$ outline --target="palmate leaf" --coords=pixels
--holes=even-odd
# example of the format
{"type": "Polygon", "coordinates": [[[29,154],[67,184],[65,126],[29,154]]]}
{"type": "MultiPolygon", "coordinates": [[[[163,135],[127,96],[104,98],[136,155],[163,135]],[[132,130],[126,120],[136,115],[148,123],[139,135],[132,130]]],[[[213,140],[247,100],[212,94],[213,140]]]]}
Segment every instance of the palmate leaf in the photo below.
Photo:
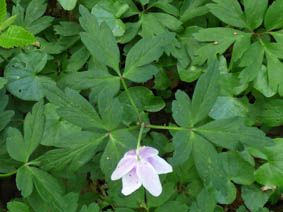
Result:
{"type": "Polygon", "coordinates": [[[238,1],[239,0],[213,0],[215,4],[210,4],[206,5],[209,7],[211,13],[225,23],[236,27],[242,28],[246,28],[252,30],[256,29],[257,28],[262,24],[265,12],[267,8],[268,4],[268,0],[263,0],[259,2],[252,0],[244,0],[243,3],[244,7],[244,11],[242,11],[242,9],[238,1]]]}
{"type": "Polygon", "coordinates": [[[39,194],[40,198],[46,202],[48,202],[60,211],[61,211],[68,207],[68,203],[66,199],[63,197],[64,193],[64,189],[62,185],[63,184],[60,184],[58,180],[48,173],[38,168],[36,168],[28,166],[24,166],[20,169],[22,169],[16,179],[18,188],[21,190],[23,195],[28,196],[30,195],[32,191],[36,189],[37,193],[39,194]],[[26,182],[27,184],[24,183],[26,182]]]}
{"type": "Polygon", "coordinates": [[[234,150],[238,149],[240,144],[250,146],[256,148],[261,149],[267,146],[273,146],[273,140],[265,136],[264,132],[254,127],[246,127],[242,119],[235,117],[237,118],[226,119],[222,119],[210,122],[194,130],[218,146],[234,150]]]}
{"type": "Polygon", "coordinates": [[[283,155],[282,153],[283,143],[282,139],[278,139],[274,141],[276,141],[276,145],[269,147],[265,148],[263,151],[267,158],[267,162],[265,163],[256,170],[255,175],[256,181],[263,185],[270,186],[282,186],[283,184],[283,163],[282,161],[283,155]]]}
{"type": "Polygon", "coordinates": [[[22,47],[29,44],[35,43],[36,41],[34,37],[34,35],[27,31],[23,28],[19,26],[13,26],[10,26],[7,30],[0,34],[0,46],[4,48],[22,47]]]}
{"type": "Polygon", "coordinates": [[[201,121],[208,116],[208,114],[215,102],[218,95],[219,89],[218,81],[219,77],[219,65],[217,61],[209,66],[205,74],[201,76],[196,86],[192,101],[190,99],[184,92],[178,91],[176,94],[176,99],[173,103],[172,109],[173,113],[173,117],[176,122],[181,126],[186,127],[192,127],[196,124],[201,121]]]}
{"type": "Polygon", "coordinates": [[[82,96],[77,92],[71,89],[67,88],[65,89],[65,93],[55,86],[44,85],[46,86],[44,88],[47,99],[52,103],[58,106],[57,113],[66,120],[73,124],[78,126],[84,129],[91,129],[95,128],[104,129],[108,129],[104,125],[96,111],[94,107],[82,96]]]}
{"type": "Polygon", "coordinates": [[[24,100],[37,101],[41,99],[44,95],[43,84],[48,84],[50,85],[55,83],[52,79],[46,76],[39,76],[38,74],[42,71],[45,66],[47,62],[47,54],[42,53],[34,51],[36,52],[30,52],[26,54],[22,53],[13,58],[5,68],[4,76],[8,80],[7,89],[15,96],[19,98],[24,100]]]}
{"type": "Polygon", "coordinates": [[[193,34],[195,38],[199,41],[204,42],[211,42],[203,46],[198,49],[195,53],[197,57],[194,63],[202,65],[207,59],[209,63],[215,59],[217,54],[223,54],[234,42],[234,46],[232,54],[232,63],[239,59],[243,54],[249,47],[251,33],[246,33],[235,29],[220,27],[216,28],[201,29],[197,33],[193,34]]]}
{"type": "Polygon", "coordinates": [[[108,70],[104,70],[99,68],[90,68],[89,70],[81,72],[77,72],[68,74],[62,79],[66,85],[67,86],[74,89],[79,90],[83,90],[91,88],[94,91],[98,94],[103,90],[106,89],[114,95],[117,94],[120,89],[120,77],[110,74],[108,70]]]}
{"type": "Polygon", "coordinates": [[[81,13],[80,23],[82,27],[86,32],[81,32],[80,35],[82,41],[93,57],[103,64],[107,65],[115,70],[117,74],[119,74],[119,70],[120,54],[115,38],[107,24],[103,23],[99,26],[96,18],[94,15],[90,14],[88,10],[84,7],[80,5],[80,15],[81,13]]]}
{"type": "Polygon", "coordinates": [[[47,4],[45,0],[32,0],[28,5],[26,9],[26,10],[20,5],[22,4],[17,4],[13,7],[12,14],[17,16],[17,18],[15,22],[15,24],[24,28],[30,32],[34,34],[37,34],[49,27],[54,19],[53,17],[49,16],[43,16],[46,11],[47,7],[47,4]]]}
{"type": "Polygon", "coordinates": [[[76,171],[93,158],[95,154],[98,150],[98,147],[107,136],[107,134],[92,133],[87,131],[83,132],[77,132],[61,138],[60,142],[53,145],[59,147],[58,149],[54,149],[47,152],[35,160],[40,161],[41,168],[48,171],[51,170],[56,171],[60,171],[64,170],[72,172],[76,171]]]}
{"type": "Polygon", "coordinates": [[[162,55],[164,51],[166,46],[167,46],[172,42],[174,37],[174,33],[163,33],[165,34],[160,34],[153,38],[151,37],[145,37],[135,44],[131,49],[127,55],[125,68],[123,76],[128,79],[135,82],[145,82],[150,79],[153,75],[157,73],[157,68],[149,64],[156,60],[162,55]]]}
{"type": "Polygon", "coordinates": [[[239,4],[238,0],[213,0],[214,4],[210,4],[206,5],[209,7],[211,13],[221,20],[222,21],[227,24],[241,28],[245,28],[247,26],[245,18],[245,15],[241,8],[240,4],[239,4]]]}
{"type": "Polygon", "coordinates": [[[14,128],[9,128],[7,134],[7,149],[10,156],[14,159],[21,162],[28,162],[30,156],[37,147],[41,141],[43,134],[44,127],[45,121],[43,111],[44,111],[43,100],[35,104],[32,110],[32,113],[28,113],[25,119],[24,124],[24,138],[21,133],[18,129],[14,128]]]}
{"type": "Polygon", "coordinates": [[[62,138],[67,136],[71,134],[78,133],[81,131],[81,128],[63,119],[59,116],[57,112],[58,106],[55,105],[50,103],[46,103],[45,106],[44,113],[46,118],[46,122],[45,126],[44,133],[41,143],[42,145],[51,146],[56,146],[62,139],[62,138]]]}

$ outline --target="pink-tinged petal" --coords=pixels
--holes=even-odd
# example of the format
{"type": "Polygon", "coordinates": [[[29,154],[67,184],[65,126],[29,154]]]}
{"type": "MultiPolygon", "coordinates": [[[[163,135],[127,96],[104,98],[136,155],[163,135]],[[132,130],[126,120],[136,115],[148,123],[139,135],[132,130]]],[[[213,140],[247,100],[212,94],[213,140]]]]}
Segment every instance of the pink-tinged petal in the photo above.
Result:
{"type": "Polygon", "coordinates": [[[144,159],[149,158],[147,157],[152,157],[156,155],[158,155],[158,150],[154,148],[145,146],[143,147],[141,147],[139,151],[140,157],[144,159]]]}
{"type": "Polygon", "coordinates": [[[154,157],[147,158],[147,160],[153,167],[157,173],[158,174],[164,174],[169,173],[173,171],[172,166],[168,163],[162,158],[158,156],[154,156],[154,157]]]}
{"type": "Polygon", "coordinates": [[[125,153],[125,156],[136,156],[136,149],[132,149],[134,150],[131,150],[125,153]]]}
{"type": "Polygon", "coordinates": [[[162,188],[159,177],[155,170],[151,165],[151,164],[144,160],[140,160],[137,164],[137,173],[138,177],[141,181],[142,185],[149,191],[149,193],[156,197],[160,195],[162,191],[162,188]]]}
{"type": "Polygon", "coordinates": [[[122,183],[123,185],[122,190],[122,194],[126,195],[126,196],[132,193],[137,190],[137,189],[141,187],[142,184],[141,183],[136,173],[136,168],[133,168],[130,172],[122,177],[122,183]]]}
{"type": "Polygon", "coordinates": [[[132,170],[136,164],[136,157],[128,156],[126,156],[121,159],[116,168],[112,174],[111,176],[111,180],[117,180],[119,179],[126,174],[132,170]]]}

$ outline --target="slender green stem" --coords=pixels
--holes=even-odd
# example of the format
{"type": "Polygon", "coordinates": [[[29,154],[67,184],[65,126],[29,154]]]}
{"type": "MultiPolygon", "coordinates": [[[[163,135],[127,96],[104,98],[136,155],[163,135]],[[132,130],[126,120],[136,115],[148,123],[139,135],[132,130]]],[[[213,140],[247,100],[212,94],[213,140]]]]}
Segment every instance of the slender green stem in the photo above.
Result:
{"type": "Polygon", "coordinates": [[[144,127],[148,128],[157,129],[172,130],[190,130],[187,128],[179,127],[171,126],[167,126],[153,125],[148,124],[144,127]]]}
{"type": "Polygon", "coordinates": [[[139,150],[141,141],[142,135],[144,128],[144,122],[142,122],[141,127],[139,133],[137,145],[136,152],[136,154],[139,161],[139,150]]]}
{"type": "Polygon", "coordinates": [[[123,77],[121,75],[121,79],[120,77],[123,86],[127,95],[132,106],[139,120],[139,122],[141,122],[141,118],[138,110],[132,98],[127,86],[123,77]]]}
{"type": "Polygon", "coordinates": [[[39,162],[37,161],[31,161],[29,162],[24,164],[15,170],[9,173],[1,174],[0,173],[0,178],[9,177],[17,173],[19,169],[20,169],[25,166],[34,165],[39,165],[39,162]]]}
{"type": "Polygon", "coordinates": [[[9,177],[17,173],[18,169],[15,170],[9,173],[4,174],[0,174],[0,178],[9,177]]]}

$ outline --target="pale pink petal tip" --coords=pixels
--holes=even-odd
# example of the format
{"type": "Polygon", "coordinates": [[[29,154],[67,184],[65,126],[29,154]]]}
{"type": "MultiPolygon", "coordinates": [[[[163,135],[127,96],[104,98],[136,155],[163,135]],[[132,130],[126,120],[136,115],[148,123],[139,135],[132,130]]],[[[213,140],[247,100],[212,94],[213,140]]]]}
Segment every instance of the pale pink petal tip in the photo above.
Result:
{"type": "Polygon", "coordinates": [[[166,161],[162,158],[157,155],[156,156],[148,158],[147,159],[147,160],[153,167],[157,173],[158,174],[164,174],[169,173],[173,171],[172,166],[166,161]]]}
{"type": "Polygon", "coordinates": [[[156,197],[160,195],[162,191],[162,186],[158,175],[155,170],[151,165],[151,164],[146,161],[142,160],[137,165],[137,175],[141,181],[142,185],[144,186],[146,190],[148,190],[150,194],[156,197]]]}
{"type": "Polygon", "coordinates": [[[126,196],[132,193],[137,190],[137,189],[141,187],[142,184],[141,183],[136,173],[136,168],[134,168],[127,174],[122,177],[122,183],[123,185],[122,190],[122,194],[126,195],[126,196]]]}
{"type": "Polygon", "coordinates": [[[136,163],[136,159],[135,157],[127,156],[121,159],[116,168],[112,174],[111,176],[111,180],[117,180],[124,176],[125,175],[133,169],[136,163]]]}
{"type": "Polygon", "coordinates": [[[157,153],[159,153],[157,149],[150,147],[146,146],[142,146],[144,147],[141,147],[139,151],[141,158],[145,159],[149,157],[151,157],[157,155],[159,154],[157,153]]]}

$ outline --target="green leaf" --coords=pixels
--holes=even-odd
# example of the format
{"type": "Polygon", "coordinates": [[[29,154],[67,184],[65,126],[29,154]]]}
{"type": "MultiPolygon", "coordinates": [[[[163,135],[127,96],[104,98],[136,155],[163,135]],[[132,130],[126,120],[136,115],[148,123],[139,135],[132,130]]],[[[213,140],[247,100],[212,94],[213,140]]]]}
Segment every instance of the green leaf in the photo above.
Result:
{"type": "Polygon", "coordinates": [[[219,119],[226,119],[236,117],[246,117],[248,113],[248,107],[243,102],[236,98],[227,96],[228,97],[222,96],[217,98],[215,103],[212,108],[210,112],[209,111],[209,116],[214,119],[218,120],[219,119]]]}
{"type": "Polygon", "coordinates": [[[9,110],[5,111],[4,110],[6,107],[8,103],[9,99],[7,95],[5,95],[5,90],[3,89],[1,90],[0,91],[0,103],[1,101],[0,110],[0,131],[2,131],[7,125],[10,121],[11,119],[14,115],[15,114],[14,111],[9,110]]]}
{"type": "Polygon", "coordinates": [[[120,54],[115,38],[107,24],[103,23],[99,27],[97,20],[94,15],[90,14],[88,10],[82,6],[80,6],[80,12],[81,16],[80,21],[81,25],[86,32],[81,32],[80,35],[82,41],[86,47],[90,52],[92,56],[100,62],[112,68],[119,74],[119,70],[120,54]]]}
{"type": "Polygon", "coordinates": [[[7,204],[8,212],[30,212],[29,208],[25,203],[17,201],[11,201],[13,202],[8,202],[7,204]]]}
{"type": "Polygon", "coordinates": [[[6,0],[1,0],[0,3],[0,26],[6,19],[7,14],[6,7],[6,0]]]}
{"type": "Polygon", "coordinates": [[[191,6],[187,8],[184,12],[181,17],[181,21],[184,23],[194,18],[205,15],[209,12],[209,7],[208,9],[207,5],[200,5],[204,2],[202,1],[198,1],[201,3],[197,4],[191,4],[191,6]]]}
{"type": "Polygon", "coordinates": [[[63,118],[71,123],[80,127],[84,129],[88,129],[97,128],[103,129],[105,128],[101,120],[94,107],[82,96],[77,92],[71,89],[67,88],[65,89],[65,93],[61,91],[61,90],[54,86],[45,86],[44,90],[47,98],[50,102],[58,106],[57,113],[63,118]]]}
{"type": "Polygon", "coordinates": [[[100,160],[100,166],[105,175],[106,179],[110,179],[112,173],[120,160],[125,153],[130,150],[135,148],[136,146],[136,137],[132,135],[129,131],[125,130],[115,130],[117,131],[113,131],[109,136],[109,139],[100,160]]]}
{"type": "Polygon", "coordinates": [[[207,140],[196,134],[195,133],[193,137],[192,135],[193,151],[193,155],[196,168],[201,178],[206,186],[209,186],[212,182],[212,184],[216,189],[218,191],[223,195],[228,195],[228,186],[229,181],[224,172],[222,169],[219,159],[219,156],[214,146],[209,142],[207,140]]]}
{"type": "Polygon", "coordinates": [[[106,89],[101,92],[98,97],[98,105],[99,113],[103,122],[108,129],[110,131],[118,127],[122,120],[123,110],[123,108],[117,97],[115,98],[113,98],[112,92],[106,89]]]}
{"type": "Polygon", "coordinates": [[[153,75],[157,73],[157,69],[152,65],[148,65],[159,58],[163,53],[165,47],[169,45],[172,41],[174,37],[174,33],[166,33],[164,34],[160,34],[153,38],[149,37],[145,37],[136,43],[131,49],[127,55],[125,69],[123,76],[128,79],[135,82],[145,82],[150,79],[151,79],[153,75]]]}
{"type": "Polygon", "coordinates": [[[26,162],[27,154],[26,155],[25,145],[23,137],[21,133],[18,129],[14,128],[8,128],[7,133],[7,138],[6,142],[7,150],[11,158],[12,158],[15,160],[22,162],[26,162]]]}
{"type": "Polygon", "coordinates": [[[178,211],[187,212],[189,208],[188,207],[187,205],[178,201],[170,201],[166,203],[155,210],[155,212],[161,212],[174,211],[178,211]]]}
{"type": "Polygon", "coordinates": [[[215,200],[213,192],[211,190],[203,189],[199,194],[197,197],[196,203],[195,201],[192,206],[190,211],[193,212],[200,212],[204,211],[209,212],[215,212],[214,210],[216,206],[216,200],[215,200]]]}
{"type": "Polygon", "coordinates": [[[65,10],[73,10],[75,8],[77,1],[78,0],[58,0],[61,5],[64,9],[65,10]]]}
{"type": "Polygon", "coordinates": [[[125,24],[126,28],[126,32],[120,37],[118,38],[118,42],[124,44],[129,42],[135,38],[138,33],[139,30],[141,25],[141,22],[137,22],[131,23],[133,22],[129,22],[125,24]]]}
{"type": "Polygon", "coordinates": [[[47,8],[47,2],[46,4],[45,0],[32,0],[28,5],[28,6],[25,12],[25,23],[26,25],[30,25],[35,21],[41,17],[45,12],[47,8]]]}
{"type": "Polygon", "coordinates": [[[25,144],[26,158],[25,162],[26,162],[30,159],[29,158],[33,151],[37,148],[41,141],[43,136],[45,123],[44,111],[44,107],[43,100],[41,100],[33,106],[32,111],[32,113],[28,113],[25,118],[24,123],[24,138],[25,144]]]}
{"type": "Polygon", "coordinates": [[[99,206],[95,203],[91,203],[91,204],[87,206],[85,205],[81,208],[80,212],[99,212],[99,206]]]}
{"type": "Polygon", "coordinates": [[[32,110],[32,113],[28,113],[25,119],[24,124],[24,139],[22,136],[21,132],[15,128],[9,128],[8,132],[7,143],[7,149],[12,158],[19,161],[24,162],[28,162],[30,156],[37,147],[41,141],[43,134],[44,126],[45,122],[43,112],[44,107],[43,106],[43,101],[41,101],[34,105],[34,106],[32,110]]]}
{"type": "Polygon", "coordinates": [[[106,89],[114,95],[117,94],[120,89],[120,78],[117,76],[112,75],[106,70],[92,68],[87,71],[71,73],[65,76],[63,80],[66,85],[67,86],[77,90],[83,90],[91,88],[94,91],[98,94],[103,90],[106,89]]]}
{"type": "Polygon", "coordinates": [[[283,164],[282,160],[283,156],[282,151],[283,146],[283,142],[281,139],[277,139],[279,140],[276,140],[276,145],[269,147],[265,148],[263,152],[266,156],[268,162],[259,167],[256,171],[255,174],[256,181],[263,185],[270,186],[283,186],[283,164]]]}
{"type": "Polygon", "coordinates": [[[47,3],[45,3],[45,0],[34,0],[30,1],[26,8],[26,12],[25,9],[20,5],[22,4],[17,4],[13,7],[12,14],[12,15],[17,16],[17,18],[15,22],[15,24],[21,26],[27,30],[28,31],[34,34],[37,34],[49,27],[54,19],[53,17],[49,16],[43,16],[46,11],[47,7],[47,3]]]}
{"type": "Polygon", "coordinates": [[[89,58],[90,55],[87,49],[83,46],[80,48],[75,52],[74,52],[68,61],[68,63],[66,67],[66,72],[75,72],[82,68],[85,64],[89,58]]]}
{"type": "Polygon", "coordinates": [[[15,16],[10,17],[4,21],[4,22],[0,24],[0,31],[4,31],[6,29],[11,25],[13,24],[17,17],[17,15],[13,15],[15,16]]]}
{"type": "Polygon", "coordinates": [[[173,195],[177,193],[177,189],[175,187],[175,183],[167,183],[163,185],[162,192],[160,196],[156,197],[152,196],[153,195],[148,195],[147,198],[148,207],[150,208],[157,207],[164,205],[173,195]]]}
{"type": "Polygon", "coordinates": [[[41,143],[42,145],[53,146],[59,143],[62,139],[62,138],[71,134],[78,133],[81,131],[81,127],[76,126],[60,117],[57,112],[56,110],[59,107],[53,104],[49,103],[45,105],[45,109],[44,113],[46,118],[46,122],[45,126],[44,133],[41,143]]]}
{"type": "Polygon", "coordinates": [[[239,76],[240,80],[241,78],[241,83],[246,83],[252,81],[257,77],[259,70],[261,70],[263,60],[264,56],[264,49],[261,44],[257,41],[256,43],[255,41],[245,53],[242,58],[239,64],[240,67],[244,67],[239,76]],[[253,60],[252,58],[255,58],[256,56],[257,60],[253,60]]]}
{"type": "MultiPolygon", "coordinates": [[[[142,86],[134,86],[136,87],[131,87],[128,89],[133,100],[139,111],[157,112],[161,110],[165,107],[165,103],[163,99],[159,96],[154,96],[153,92],[147,88],[142,86]]],[[[131,105],[127,95],[126,92],[124,92],[120,94],[119,99],[122,104],[124,104],[124,112],[125,110],[127,114],[134,114],[134,115],[136,119],[136,116],[131,105]]]]}
{"type": "Polygon", "coordinates": [[[169,14],[176,16],[180,15],[178,10],[174,5],[170,4],[170,0],[161,0],[163,1],[152,2],[148,7],[148,8],[152,8],[153,7],[158,8],[164,11],[169,14]]]}
{"type": "Polygon", "coordinates": [[[122,36],[125,32],[126,30],[126,26],[119,17],[120,17],[121,13],[123,13],[130,7],[126,4],[124,4],[118,1],[104,0],[102,0],[97,3],[92,9],[91,13],[97,18],[97,21],[99,25],[103,22],[105,22],[109,27],[112,31],[113,35],[116,37],[122,36]]]}
{"type": "Polygon", "coordinates": [[[282,15],[283,9],[283,1],[281,0],[277,0],[275,1],[274,1],[268,9],[267,9],[264,20],[264,25],[266,29],[266,30],[270,31],[274,29],[278,29],[283,27],[282,19],[283,17],[283,13],[282,15]]]}
{"type": "Polygon", "coordinates": [[[56,32],[56,34],[64,36],[71,36],[78,35],[81,31],[82,30],[80,25],[79,24],[75,22],[66,21],[62,21],[61,20],[60,25],[56,25],[53,27],[55,32],[56,32]]]}
{"type": "Polygon", "coordinates": [[[246,127],[243,120],[239,118],[232,118],[230,119],[222,119],[210,122],[207,124],[200,127],[195,130],[212,142],[218,146],[226,148],[233,150],[237,150],[239,148],[239,144],[241,143],[258,149],[262,149],[264,147],[273,145],[273,140],[265,136],[264,132],[257,128],[253,127],[246,127]]]}
{"type": "Polygon", "coordinates": [[[149,0],[139,0],[139,1],[143,6],[149,3],[149,0]]]}
{"type": "Polygon", "coordinates": [[[69,204],[65,198],[63,198],[63,195],[64,191],[63,186],[57,181],[58,180],[46,172],[43,171],[37,168],[32,167],[28,167],[29,172],[32,174],[33,178],[33,182],[35,187],[41,198],[45,201],[50,203],[60,211],[64,208],[67,208],[68,204],[69,204]]]}
{"type": "Polygon", "coordinates": [[[163,26],[167,28],[171,31],[177,31],[179,29],[182,24],[182,22],[178,20],[178,19],[171,15],[164,13],[152,13],[153,17],[154,15],[158,21],[159,19],[159,21],[163,26]]]}
{"type": "Polygon", "coordinates": [[[228,151],[230,152],[224,152],[220,154],[220,161],[222,162],[222,166],[226,173],[229,178],[237,184],[248,185],[252,184],[254,181],[254,169],[253,165],[248,162],[243,156],[241,153],[233,151],[228,151]]]}
{"type": "Polygon", "coordinates": [[[2,89],[5,85],[6,83],[7,85],[7,79],[0,77],[0,89],[2,89]]]}
{"type": "Polygon", "coordinates": [[[175,149],[173,158],[172,160],[174,164],[181,164],[187,161],[190,157],[191,152],[193,147],[193,140],[194,134],[192,133],[188,130],[183,130],[175,133],[173,137],[173,141],[175,149]]]}
{"type": "Polygon", "coordinates": [[[208,114],[215,102],[218,95],[219,89],[218,81],[219,77],[219,65],[217,61],[214,62],[214,63],[209,66],[205,74],[202,75],[199,79],[195,89],[194,94],[192,98],[192,109],[193,119],[192,123],[193,125],[201,121],[205,118],[206,118],[208,114]]]}
{"type": "MultiPolygon", "coordinates": [[[[277,93],[269,86],[268,79],[268,75],[267,70],[265,66],[262,66],[262,67],[259,71],[257,76],[253,83],[253,87],[260,92],[266,97],[271,97],[275,95],[277,93]]],[[[270,67],[269,71],[273,72],[277,75],[278,74],[274,72],[276,72],[278,67],[277,66],[275,70],[270,67]]],[[[280,67],[282,65],[279,65],[279,69],[280,67]]],[[[272,87],[272,84],[271,85],[272,87]]],[[[279,85],[280,87],[280,84],[279,85]]]]}
{"type": "Polygon", "coordinates": [[[260,188],[258,186],[254,185],[251,185],[247,186],[243,186],[241,190],[242,197],[247,208],[252,211],[257,211],[263,207],[267,202],[271,193],[270,191],[264,192],[262,192],[260,188]]]}
{"type": "Polygon", "coordinates": [[[172,106],[172,110],[173,114],[172,115],[175,121],[179,126],[186,127],[191,127],[193,123],[193,119],[192,106],[191,100],[189,96],[184,92],[180,90],[179,90],[175,93],[175,98],[177,99],[173,101],[172,106]]]}
{"type": "Polygon", "coordinates": [[[281,69],[283,66],[280,60],[283,56],[282,55],[283,50],[281,44],[279,43],[262,43],[264,47],[266,57],[267,61],[268,79],[268,84],[271,89],[276,92],[277,90],[279,94],[279,95],[283,95],[283,86],[281,85],[283,80],[281,73],[281,69]]]}
{"type": "Polygon", "coordinates": [[[46,84],[51,85],[55,84],[51,78],[44,76],[39,75],[39,74],[45,66],[47,62],[47,55],[39,52],[32,52],[25,54],[20,54],[13,58],[5,68],[4,76],[8,80],[7,89],[15,96],[21,99],[26,100],[33,101],[37,101],[43,97],[44,97],[43,85],[46,84]]]}
{"type": "Polygon", "coordinates": [[[17,173],[16,178],[16,182],[17,188],[21,191],[21,195],[26,198],[27,197],[31,195],[33,191],[33,181],[32,174],[27,166],[24,166],[18,170],[17,173]]]}
{"type": "Polygon", "coordinates": [[[244,5],[246,18],[246,22],[250,29],[253,30],[257,28],[262,24],[263,18],[264,15],[268,5],[268,0],[257,1],[251,0],[244,0],[244,5]]]}
{"type": "Polygon", "coordinates": [[[7,30],[0,34],[0,46],[4,48],[22,47],[26,45],[32,44],[32,43],[36,42],[34,35],[27,31],[23,28],[19,26],[11,25],[7,30]]]}
{"type": "Polygon", "coordinates": [[[256,116],[256,120],[260,123],[265,124],[263,125],[273,127],[280,126],[283,124],[283,116],[282,112],[283,108],[283,100],[281,99],[268,99],[264,98],[266,99],[257,99],[255,103],[253,108],[255,116],[256,116]]]}
{"type": "Polygon", "coordinates": [[[245,28],[246,26],[245,14],[244,14],[238,1],[239,0],[213,0],[214,4],[210,4],[206,5],[209,7],[211,13],[214,15],[226,24],[241,28],[245,28]]]}
{"type": "MultiPolygon", "coordinates": [[[[202,29],[192,35],[198,40],[202,42],[206,42],[206,45],[204,45],[195,50],[195,55],[197,55],[196,61],[194,63],[200,65],[202,65],[207,59],[210,64],[215,60],[218,54],[220,55],[224,53],[234,42],[238,43],[237,45],[241,44],[244,40],[244,45],[249,42],[251,35],[235,29],[220,27],[216,28],[212,28],[202,29]]],[[[243,54],[243,50],[245,50],[245,46],[242,50],[242,45],[240,45],[241,50],[235,45],[235,49],[232,53],[233,62],[237,59],[243,54]]]]}
{"type": "Polygon", "coordinates": [[[107,134],[104,135],[96,133],[86,132],[75,133],[71,134],[62,138],[55,146],[61,147],[58,149],[54,149],[47,152],[38,158],[37,160],[40,161],[41,168],[48,171],[51,170],[58,171],[67,170],[65,171],[75,172],[93,158],[95,154],[98,150],[98,147],[107,135],[107,134]]]}

